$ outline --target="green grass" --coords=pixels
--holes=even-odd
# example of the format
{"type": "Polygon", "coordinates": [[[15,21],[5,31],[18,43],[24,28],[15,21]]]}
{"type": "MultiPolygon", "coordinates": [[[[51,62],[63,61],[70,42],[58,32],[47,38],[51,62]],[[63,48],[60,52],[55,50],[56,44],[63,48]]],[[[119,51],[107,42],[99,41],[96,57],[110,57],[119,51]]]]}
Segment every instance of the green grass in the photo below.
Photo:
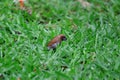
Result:
{"type": "Polygon", "coordinates": [[[26,6],[32,9],[33,12],[31,16],[26,12],[18,9],[20,8],[14,4],[11,0],[1,0],[0,3],[0,73],[1,75],[0,80],[16,80],[19,78],[22,80],[119,80],[120,78],[120,0],[87,0],[93,5],[89,8],[83,8],[81,4],[76,0],[30,0],[27,4],[26,2],[26,6]],[[57,49],[55,53],[51,51],[47,51],[46,45],[52,38],[59,34],[64,34],[67,36],[68,40],[57,47],[57,49]]]}

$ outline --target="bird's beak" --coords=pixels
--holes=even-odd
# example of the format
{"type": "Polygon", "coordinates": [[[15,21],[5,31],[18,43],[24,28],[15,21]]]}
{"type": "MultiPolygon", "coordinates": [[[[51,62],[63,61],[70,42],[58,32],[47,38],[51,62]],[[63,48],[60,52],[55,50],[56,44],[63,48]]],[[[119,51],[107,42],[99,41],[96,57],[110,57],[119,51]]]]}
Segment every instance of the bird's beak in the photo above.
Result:
{"type": "Polygon", "coordinates": [[[67,39],[68,38],[63,38],[63,41],[66,41],[67,39]]]}

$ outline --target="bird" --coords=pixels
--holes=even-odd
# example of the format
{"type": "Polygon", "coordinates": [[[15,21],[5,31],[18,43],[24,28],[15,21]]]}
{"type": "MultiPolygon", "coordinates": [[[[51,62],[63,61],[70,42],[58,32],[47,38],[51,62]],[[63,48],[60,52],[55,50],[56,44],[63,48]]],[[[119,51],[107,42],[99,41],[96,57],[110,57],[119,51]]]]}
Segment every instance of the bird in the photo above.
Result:
{"type": "Polygon", "coordinates": [[[62,41],[66,41],[67,39],[67,37],[65,35],[61,34],[57,36],[56,36],[50,41],[49,42],[47,45],[48,50],[52,50],[51,49],[55,51],[57,46],[60,44],[61,44],[62,41]]]}

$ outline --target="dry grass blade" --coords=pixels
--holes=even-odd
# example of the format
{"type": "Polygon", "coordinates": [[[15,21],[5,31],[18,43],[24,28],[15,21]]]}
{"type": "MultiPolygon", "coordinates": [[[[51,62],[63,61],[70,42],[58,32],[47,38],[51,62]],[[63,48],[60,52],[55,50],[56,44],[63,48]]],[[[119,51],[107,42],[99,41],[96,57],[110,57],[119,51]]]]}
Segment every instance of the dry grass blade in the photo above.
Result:
{"type": "Polygon", "coordinates": [[[78,0],[82,5],[84,8],[90,7],[92,5],[90,3],[84,0],[78,0]]]}

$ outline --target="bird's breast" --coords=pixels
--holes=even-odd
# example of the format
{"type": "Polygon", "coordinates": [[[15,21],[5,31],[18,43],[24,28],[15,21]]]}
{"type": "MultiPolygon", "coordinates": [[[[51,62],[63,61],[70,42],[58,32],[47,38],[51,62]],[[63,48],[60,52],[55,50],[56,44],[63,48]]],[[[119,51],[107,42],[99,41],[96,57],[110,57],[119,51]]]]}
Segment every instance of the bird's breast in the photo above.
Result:
{"type": "Polygon", "coordinates": [[[56,42],[56,43],[51,44],[53,45],[48,46],[48,49],[52,49],[56,48],[59,43],[60,42],[56,42]]]}

